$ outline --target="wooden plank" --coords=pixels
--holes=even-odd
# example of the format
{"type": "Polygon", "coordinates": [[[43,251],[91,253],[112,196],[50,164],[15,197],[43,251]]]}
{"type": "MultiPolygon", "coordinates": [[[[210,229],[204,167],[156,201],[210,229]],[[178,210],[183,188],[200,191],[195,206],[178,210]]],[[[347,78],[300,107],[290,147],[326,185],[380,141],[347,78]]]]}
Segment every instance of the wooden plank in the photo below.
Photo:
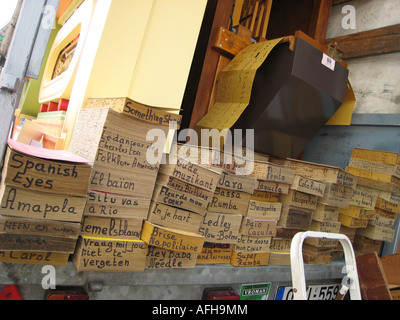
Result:
{"type": "Polygon", "coordinates": [[[377,162],[388,165],[400,165],[400,155],[396,153],[375,150],[356,148],[354,148],[352,152],[351,159],[357,159],[369,161],[377,162]]]}
{"type": "Polygon", "coordinates": [[[262,202],[279,202],[279,193],[268,192],[268,191],[255,190],[252,195],[251,198],[251,200],[262,202]]]}
{"type": "Polygon", "coordinates": [[[243,192],[252,194],[254,192],[256,185],[256,179],[250,177],[244,176],[236,175],[232,173],[223,171],[218,182],[218,187],[224,189],[243,192]]]}
{"type": "Polygon", "coordinates": [[[361,207],[365,209],[373,210],[375,207],[377,199],[377,195],[375,193],[369,192],[366,190],[358,187],[352,191],[354,191],[352,198],[350,200],[349,204],[355,206],[361,207]]]}
{"type": "Polygon", "coordinates": [[[311,227],[310,230],[315,231],[333,233],[337,233],[339,232],[341,223],[340,222],[330,221],[321,222],[313,220],[311,223],[311,227]]]}
{"type": "Polygon", "coordinates": [[[391,213],[393,212],[383,210],[377,207],[376,209],[375,207],[375,214],[391,219],[395,219],[397,218],[397,214],[395,213],[391,213]]]}
{"type": "Polygon", "coordinates": [[[379,253],[381,249],[382,241],[378,240],[374,240],[360,235],[356,234],[353,241],[353,245],[354,249],[358,255],[375,252],[379,253]]]}
{"type": "Polygon", "coordinates": [[[143,272],[145,267],[145,262],[148,246],[141,240],[128,241],[103,238],[95,238],[81,237],[78,241],[77,247],[73,256],[73,261],[78,271],[127,272],[143,272]]]}
{"type": "Polygon", "coordinates": [[[357,231],[357,234],[360,235],[367,237],[374,240],[392,242],[395,234],[395,230],[391,228],[379,227],[369,225],[368,224],[366,228],[362,228],[357,231]]]}
{"type": "Polygon", "coordinates": [[[353,189],[350,187],[346,187],[338,184],[332,183],[326,183],[326,187],[325,192],[326,195],[330,195],[335,197],[339,197],[347,199],[349,199],[352,197],[353,193],[353,189]]]}
{"type": "Polygon", "coordinates": [[[276,220],[264,220],[254,219],[247,217],[243,217],[243,221],[240,229],[240,233],[247,236],[258,236],[263,237],[268,236],[272,236],[272,237],[276,236],[276,232],[277,222],[276,220]]]}
{"type": "Polygon", "coordinates": [[[3,185],[0,189],[0,206],[2,214],[16,217],[27,218],[31,218],[51,220],[75,222],[81,222],[86,202],[86,197],[81,197],[67,196],[60,194],[52,194],[51,196],[47,193],[28,190],[20,188],[15,188],[3,185]]]}
{"type": "Polygon", "coordinates": [[[240,235],[238,241],[235,246],[235,250],[237,251],[256,252],[263,251],[261,252],[266,252],[270,251],[271,242],[273,238],[269,236],[262,236],[260,237],[256,236],[252,236],[240,235]]]}
{"type": "Polygon", "coordinates": [[[160,165],[159,172],[177,179],[190,184],[197,187],[213,193],[217,187],[220,177],[220,173],[209,169],[197,164],[189,162],[185,159],[180,158],[174,159],[169,158],[167,161],[169,163],[160,165]]]}
{"type": "Polygon", "coordinates": [[[399,285],[400,283],[400,254],[394,254],[392,255],[384,256],[380,258],[382,266],[386,276],[388,283],[392,285],[399,285]]]}
{"type": "Polygon", "coordinates": [[[294,206],[305,209],[314,210],[316,209],[317,205],[318,197],[316,196],[304,193],[294,190],[290,190],[288,194],[286,195],[281,195],[280,197],[280,201],[284,204],[294,206]]]}
{"type": "Polygon", "coordinates": [[[197,198],[202,199],[207,202],[211,202],[214,192],[210,192],[203,189],[187,183],[183,181],[177,179],[172,176],[169,176],[159,172],[157,176],[156,183],[181,192],[186,193],[197,198]]]}
{"type": "Polygon", "coordinates": [[[390,182],[385,182],[371,179],[359,176],[357,179],[359,187],[360,186],[362,186],[374,189],[378,189],[378,190],[387,192],[393,195],[398,194],[400,194],[400,186],[390,182]]]}
{"type": "Polygon", "coordinates": [[[397,203],[391,202],[384,199],[378,197],[376,202],[376,206],[375,208],[381,209],[388,212],[396,214],[400,214],[400,205],[397,203]]]}
{"type": "Polygon", "coordinates": [[[339,209],[338,207],[330,206],[319,203],[318,202],[317,207],[313,213],[312,218],[314,220],[323,222],[324,221],[337,221],[339,213],[339,209]]]}
{"type": "Polygon", "coordinates": [[[368,224],[368,219],[360,219],[356,218],[343,214],[339,214],[339,216],[338,221],[343,225],[349,228],[365,228],[368,224]]]}
{"type": "Polygon", "coordinates": [[[257,14],[259,6],[259,1],[256,0],[254,6],[254,7],[252,11],[252,16],[250,21],[250,25],[249,27],[250,31],[254,34],[256,20],[258,15],[257,14]]]}
{"type": "Polygon", "coordinates": [[[185,269],[194,268],[196,263],[197,254],[184,252],[173,251],[151,246],[150,245],[146,257],[146,262],[145,269],[153,269],[157,270],[162,269],[185,269]]]}
{"type": "Polygon", "coordinates": [[[329,239],[319,238],[307,238],[306,240],[305,238],[305,243],[312,245],[312,246],[330,248],[336,248],[339,242],[338,240],[329,239]]]}
{"type": "Polygon", "coordinates": [[[132,218],[128,219],[122,218],[118,219],[112,218],[85,217],[82,225],[81,231],[81,235],[89,237],[98,237],[114,239],[123,240],[136,240],[140,239],[141,232],[143,220],[141,219],[136,219],[132,218]]]}
{"type": "Polygon", "coordinates": [[[23,264],[46,265],[59,266],[66,267],[70,254],[68,253],[46,252],[24,251],[0,251],[0,262],[18,264],[23,264]]]}
{"type": "Polygon", "coordinates": [[[257,183],[255,192],[256,194],[256,191],[266,192],[276,194],[288,194],[290,185],[289,184],[276,182],[270,181],[257,180],[257,183]]]}
{"type": "Polygon", "coordinates": [[[388,288],[388,283],[382,265],[378,256],[376,253],[371,253],[356,257],[357,269],[359,277],[361,294],[363,300],[392,300],[390,292],[388,288]]]}
{"type": "Polygon", "coordinates": [[[86,204],[84,212],[85,216],[122,218],[137,218],[146,219],[148,215],[150,204],[150,199],[137,198],[95,191],[89,190],[86,204]]]}
{"type": "Polygon", "coordinates": [[[270,255],[269,265],[288,266],[292,265],[291,264],[290,257],[290,253],[281,253],[271,252],[270,255]]]}
{"type": "Polygon", "coordinates": [[[303,253],[307,253],[312,255],[329,254],[331,253],[333,249],[331,248],[325,247],[315,246],[305,243],[303,246],[303,253]]]}
{"type": "Polygon", "coordinates": [[[165,205],[164,204],[152,202],[149,213],[148,221],[161,226],[178,229],[190,232],[197,232],[202,219],[201,215],[196,213],[165,205]]]}
{"type": "Polygon", "coordinates": [[[154,190],[152,201],[156,202],[186,210],[187,210],[203,215],[206,213],[209,203],[209,202],[201,198],[196,197],[186,193],[173,189],[163,185],[156,184],[154,190]]]}
{"type": "Polygon", "coordinates": [[[239,214],[222,213],[214,212],[207,212],[202,219],[201,223],[196,232],[203,236],[204,236],[206,242],[213,243],[227,243],[225,244],[233,243],[237,243],[239,236],[240,236],[239,231],[241,224],[243,216],[239,214]]]}
{"type": "Polygon", "coordinates": [[[325,192],[326,186],[323,182],[316,180],[300,176],[301,175],[295,175],[294,181],[293,182],[290,188],[297,191],[321,197],[323,196],[325,192]]]}
{"type": "Polygon", "coordinates": [[[282,238],[284,239],[278,239],[274,238],[271,242],[270,249],[271,252],[282,253],[290,253],[291,247],[291,243],[292,239],[288,239],[282,238]]]}
{"type": "Polygon", "coordinates": [[[232,23],[233,27],[237,27],[239,24],[242,11],[244,2],[244,0],[235,0],[234,8],[232,16],[232,23]]]}
{"type": "Polygon", "coordinates": [[[260,36],[260,31],[263,19],[264,19],[265,6],[264,3],[261,3],[259,6],[257,15],[256,23],[255,27],[253,31],[253,35],[256,39],[257,38],[260,36]]]}
{"type": "Polygon", "coordinates": [[[337,184],[354,189],[357,183],[357,177],[354,175],[347,172],[341,168],[333,166],[326,165],[309,162],[301,160],[291,159],[284,159],[272,158],[271,162],[290,167],[294,167],[296,171],[296,174],[313,179],[318,180],[325,182],[337,184]]]}
{"type": "Polygon", "coordinates": [[[324,196],[319,198],[318,201],[323,204],[337,207],[342,208],[347,208],[349,207],[350,199],[347,199],[339,197],[333,196],[326,194],[324,196]]]}
{"type": "Polygon", "coordinates": [[[268,219],[275,220],[279,220],[281,213],[282,207],[282,203],[278,202],[267,202],[251,200],[250,201],[247,213],[247,217],[259,219],[263,219],[268,220],[268,219]]]}
{"type": "Polygon", "coordinates": [[[31,191],[51,193],[85,197],[88,189],[89,179],[91,172],[91,165],[82,163],[55,161],[32,156],[18,151],[14,149],[8,148],[4,162],[4,166],[2,174],[2,183],[8,185],[31,191]]]}
{"type": "Polygon", "coordinates": [[[73,253],[76,245],[77,239],[62,238],[56,237],[51,237],[34,235],[14,234],[0,234],[0,250],[11,251],[25,251],[53,252],[68,253],[73,253]]]}
{"type": "Polygon", "coordinates": [[[240,267],[251,267],[264,266],[268,265],[269,261],[270,252],[253,252],[237,251],[233,250],[232,256],[231,259],[231,263],[233,266],[240,267]]]}
{"type": "Polygon", "coordinates": [[[276,239],[284,239],[293,238],[300,230],[293,228],[289,228],[280,226],[278,222],[277,230],[276,239]]]}
{"type": "Polygon", "coordinates": [[[36,235],[52,237],[66,238],[73,239],[77,240],[79,235],[81,224],[79,223],[65,222],[57,221],[53,221],[37,219],[29,219],[12,217],[4,216],[0,216],[0,234],[13,234],[36,235]]]}
{"type": "Polygon", "coordinates": [[[272,4],[273,0],[267,0],[265,3],[265,11],[262,23],[261,22],[261,27],[260,32],[258,36],[264,38],[266,38],[269,22],[271,12],[272,4]]]}
{"type": "Polygon", "coordinates": [[[166,112],[164,108],[149,106],[125,97],[121,98],[92,98],[88,99],[87,103],[84,107],[84,109],[91,108],[109,108],[114,110],[119,113],[147,123],[159,126],[164,126],[169,127],[170,122],[176,122],[178,130],[181,122],[181,116],[167,111],[166,112]]]}
{"type": "Polygon", "coordinates": [[[303,254],[304,263],[307,264],[330,264],[332,260],[332,256],[329,254],[321,253],[323,254],[312,254],[305,252],[303,254]]]}
{"type": "Polygon", "coordinates": [[[346,167],[346,171],[351,173],[359,177],[360,177],[381,182],[392,183],[398,186],[400,186],[400,178],[398,178],[391,174],[384,173],[355,168],[350,167],[346,167]]]}
{"type": "Polygon", "coordinates": [[[343,51],[343,59],[368,56],[400,51],[400,24],[399,24],[389,26],[367,31],[357,33],[345,36],[327,39],[325,43],[337,43],[341,51],[343,51]]]}
{"type": "Polygon", "coordinates": [[[248,193],[229,190],[218,188],[217,187],[212,201],[208,209],[211,212],[219,212],[237,214],[246,215],[250,200],[251,194],[248,193]]]}
{"type": "Polygon", "coordinates": [[[295,171],[291,168],[274,164],[269,162],[254,160],[254,169],[250,176],[259,180],[264,181],[276,182],[291,185],[294,181],[295,175],[295,171]]]}
{"type": "Polygon", "coordinates": [[[291,229],[309,230],[311,225],[311,219],[313,211],[311,210],[300,208],[293,206],[285,205],[285,203],[282,207],[281,217],[278,223],[278,226],[291,229]]]}
{"type": "Polygon", "coordinates": [[[368,224],[372,226],[386,228],[393,228],[395,223],[396,219],[392,219],[381,216],[382,215],[375,214],[373,218],[368,221],[368,224]]]}
{"type": "Polygon", "coordinates": [[[370,210],[365,210],[367,209],[357,206],[352,205],[345,209],[344,208],[340,208],[340,213],[357,219],[367,219],[367,220],[373,217],[374,212],[370,210]]]}
{"type": "Polygon", "coordinates": [[[176,251],[192,253],[198,254],[201,253],[204,242],[204,237],[198,234],[182,231],[180,230],[162,227],[155,225],[147,221],[145,221],[143,225],[141,239],[149,245],[154,246],[165,249],[176,251]]]}
{"type": "Polygon", "coordinates": [[[349,241],[353,242],[355,237],[356,233],[357,230],[353,228],[349,228],[345,226],[342,225],[340,228],[340,232],[338,232],[345,235],[351,240],[349,241]]]}
{"type": "Polygon", "coordinates": [[[250,28],[252,14],[253,14],[255,2],[258,0],[248,0],[247,2],[246,0],[244,7],[241,19],[241,24],[248,29],[250,28]]]}
{"type": "Polygon", "coordinates": [[[196,264],[202,265],[205,264],[229,264],[230,262],[233,246],[229,244],[222,244],[205,242],[202,249],[201,253],[197,255],[197,259],[196,264]]]}
{"type": "Polygon", "coordinates": [[[392,165],[379,162],[361,159],[353,158],[351,158],[349,163],[348,166],[350,167],[368,170],[377,172],[390,174],[395,175],[395,176],[400,178],[400,166],[398,165],[392,165]]]}

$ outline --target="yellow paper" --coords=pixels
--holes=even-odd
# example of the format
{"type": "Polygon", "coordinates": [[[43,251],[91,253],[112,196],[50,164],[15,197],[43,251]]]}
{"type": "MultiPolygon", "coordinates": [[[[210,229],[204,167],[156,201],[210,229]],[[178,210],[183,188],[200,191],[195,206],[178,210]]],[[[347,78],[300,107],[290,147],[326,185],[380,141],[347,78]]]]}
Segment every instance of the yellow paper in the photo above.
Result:
{"type": "Polygon", "coordinates": [[[343,104],[326,124],[327,125],[351,125],[352,115],[353,113],[356,100],[353,90],[351,86],[350,82],[348,82],[347,85],[344,102],[343,104]]]}
{"type": "Polygon", "coordinates": [[[266,59],[274,47],[281,42],[282,38],[257,43],[249,46],[242,50],[220,73],[217,86],[216,101],[214,105],[205,117],[197,123],[197,130],[204,128],[211,129],[215,128],[219,130],[230,129],[239,118],[250,102],[251,93],[254,80],[257,71],[266,59]]]}

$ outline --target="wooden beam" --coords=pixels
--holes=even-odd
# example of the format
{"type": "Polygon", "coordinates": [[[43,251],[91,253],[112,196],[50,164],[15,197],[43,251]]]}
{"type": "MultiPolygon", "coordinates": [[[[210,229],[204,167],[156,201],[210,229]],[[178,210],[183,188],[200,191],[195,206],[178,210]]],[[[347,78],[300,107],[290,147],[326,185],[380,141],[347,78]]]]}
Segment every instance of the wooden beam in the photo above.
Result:
{"type": "Polygon", "coordinates": [[[340,50],[343,51],[343,59],[346,59],[386,53],[396,52],[400,51],[400,24],[397,24],[381,28],[335,38],[327,39],[325,43],[337,43],[340,50]]]}
{"type": "Polygon", "coordinates": [[[324,0],[320,2],[315,29],[314,38],[317,41],[323,44],[325,42],[327,31],[332,5],[332,0],[324,0]]]}
{"type": "Polygon", "coordinates": [[[213,35],[218,32],[220,26],[224,26],[228,27],[234,3],[234,0],[228,0],[226,1],[218,1],[210,38],[207,51],[204,62],[204,68],[200,80],[196,98],[191,117],[190,128],[194,128],[198,121],[202,119],[208,111],[208,107],[214,81],[216,69],[218,65],[220,52],[212,48],[214,39],[215,39],[213,35]]]}
{"type": "Polygon", "coordinates": [[[226,28],[220,27],[215,35],[212,47],[220,51],[228,56],[232,58],[236,55],[243,49],[249,45],[251,45],[251,41],[248,40],[230,31],[226,28]]]}
{"type": "Polygon", "coordinates": [[[239,25],[242,11],[244,2],[244,0],[235,0],[234,8],[232,16],[232,23],[233,27],[237,27],[239,25]]]}

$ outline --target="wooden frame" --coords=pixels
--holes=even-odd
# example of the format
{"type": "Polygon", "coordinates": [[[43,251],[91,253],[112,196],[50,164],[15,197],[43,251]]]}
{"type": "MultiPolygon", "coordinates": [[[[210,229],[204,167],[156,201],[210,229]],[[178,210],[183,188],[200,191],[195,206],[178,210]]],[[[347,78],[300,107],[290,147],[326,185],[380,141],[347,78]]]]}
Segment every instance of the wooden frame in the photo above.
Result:
{"type": "Polygon", "coordinates": [[[397,24],[381,28],[353,34],[329,39],[325,42],[336,44],[342,53],[342,58],[346,59],[386,53],[396,52],[400,51],[400,24],[397,24]]]}
{"type": "MultiPolygon", "coordinates": [[[[196,125],[207,113],[214,103],[215,85],[220,70],[228,64],[234,56],[253,41],[265,41],[268,37],[273,15],[280,13],[273,9],[275,4],[283,1],[263,0],[221,0],[217,2],[209,39],[195,99],[190,107],[187,102],[183,107],[183,125],[181,129],[189,128],[194,129],[196,125]],[[236,33],[231,32],[230,25],[236,29],[236,33]]],[[[281,35],[293,45],[294,36],[301,37],[323,52],[328,53],[325,38],[333,0],[313,0],[311,12],[308,12],[308,27],[293,25],[292,33],[281,35]]],[[[286,21],[290,20],[289,16],[277,17],[286,21]]]]}

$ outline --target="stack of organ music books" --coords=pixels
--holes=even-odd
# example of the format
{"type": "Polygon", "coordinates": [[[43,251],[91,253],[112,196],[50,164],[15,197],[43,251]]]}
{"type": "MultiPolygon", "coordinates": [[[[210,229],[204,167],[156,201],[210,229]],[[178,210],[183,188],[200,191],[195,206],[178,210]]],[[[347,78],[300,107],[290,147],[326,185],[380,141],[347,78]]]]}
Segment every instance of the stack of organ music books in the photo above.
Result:
{"type": "Polygon", "coordinates": [[[74,251],[81,227],[81,222],[86,202],[86,198],[91,170],[91,166],[88,160],[65,151],[50,150],[20,143],[9,139],[2,174],[0,195],[1,199],[0,218],[1,231],[0,236],[0,261],[13,263],[57,265],[65,266],[70,255],[74,251]]]}
{"type": "Polygon", "coordinates": [[[87,104],[80,112],[69,147],[70,151],[87,158],[93,162],[93,168],[90,178],[88,198],[84,213],[84,218],[80,237],[73,261],[79,271],[87,270],[124,272],[131,271],[144,271],[148,246],[141,238],[143,223],[147,218],[160,161],[157,156],[157,152],[163,152],[166,144],[166,138],[158,144],[158,148],[154,146],[154,141],[147,141],[147,134],[153,129],[167,137],[169,130],[170,121],[175,122],[175,127],[179,129],[180,121],[180,116],[166,112],[160,108],[156,108],[144,105],[127,98],[94,98],[88,100],[87,104]]]}

